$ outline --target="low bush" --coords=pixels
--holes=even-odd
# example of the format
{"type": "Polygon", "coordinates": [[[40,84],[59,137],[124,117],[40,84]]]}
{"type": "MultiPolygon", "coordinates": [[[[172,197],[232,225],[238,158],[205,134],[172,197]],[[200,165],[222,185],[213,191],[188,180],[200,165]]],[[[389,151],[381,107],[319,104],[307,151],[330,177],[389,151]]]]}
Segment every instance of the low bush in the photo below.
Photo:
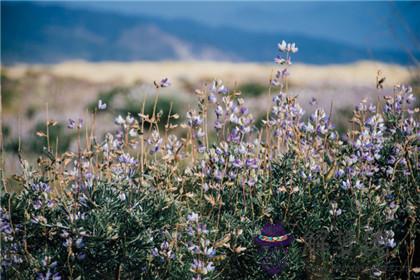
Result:
{"type": "MultiPolygon", "coordinates": [[[[167,125],[164,130],[155,122],[157,111],[120,116],[115,120],[117,131],[98,140],[93,134],[79,145],[77,150],[41,158],[36,166],[31,166],[22,158],[22,174],[14,177],[24,189],[20,192],[14,192],[5,186],[1,196],[2,276],[9,279],[75,279],[266,279],[270,277],[277,279],[384,279],[413,278],[419,269],[418,247],[415,242],[419,235],[418,210],[420,200],[419,181],[419,110],[412,107],[413,97],[409,86],[395,85],[394,94],[373,105],[365,101],[356,106],[351,119],[352,127],[343,138],[335,129],[324,109],[317,108],[307,116],[295,98],[286,94],[287,70],[291,55],[298,50],[294,44],[281,43],[279,49],[287,59],[275,58],[282,68],[271,83],[272,91],[277,91],[268,115],[260,128],[256,128],[254,118],[238,95],[230,91],[219,81],[213,82],[207,89],[197,90],[198,106],[185,111],[185,122],[177,128],[167,125]],[[269,255],[255,241],[266,227],[279,228],[280,223],[288,234],[282,235],[290,244],[270,249],[269,255]],[[209,132],[214,132],[216,136],[210,139],[209,132]],[[210,116],[214,111],[215,116],[210,123],[210,116]]],[[[69,128],[80,132],[83,123],[70,122],[69,128]]],[[[170,83],[165,79],[155,86],[164,90],[170,83]]],[[[178,117],[168,113],[169,124],[178,117]]]]}

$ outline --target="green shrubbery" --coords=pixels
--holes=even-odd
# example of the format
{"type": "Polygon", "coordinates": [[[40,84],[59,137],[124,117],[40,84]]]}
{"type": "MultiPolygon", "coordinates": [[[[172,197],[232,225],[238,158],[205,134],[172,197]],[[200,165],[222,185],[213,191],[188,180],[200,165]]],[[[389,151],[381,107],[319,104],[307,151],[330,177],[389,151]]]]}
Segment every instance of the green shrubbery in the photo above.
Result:
{"type": "MultiPolygon", "coordinates": [[[[58,154],[50,153],[32,167],[22,158],[22,175],[16,177],[24,189],[17,194],[6,188],[1,196],[2,276],[16,279],[82,279],[268,279],[260,264],[261,252],[253,241],[265,224],[281,222],[295,240],[287,249],[287,265],[282,272],[273,277],[277,279],[326,279],[413,278],[417,260],[414,241],[419,237],[418,210],[420,195],[418,110],[412,107],[413,97],[409,87],[396,85],[393,95],[375,105],[363,102],[356,107],[351,120],[354,124],[345,136],[338,133],[324,110],[318,108],[304,120],[305,113],[296,100],[285,93],[285,71],[280,71],[271,88],[277,91],[268,115],[260,128],[256,128],[254,118],[240,97],[230,91],[219,81],[213,82],[208,88],[197,91],[198,107],[185,112],[185,122],[178,127],[160,126],[156,123],[157,109],[116,118],[117,131],[98,140],[88,127],[88,139],[79,142],[76,150],[58,154]],[[216,135],[212,140],[209,136],[210,132],[216,135]],[[216,116],[209,122],[214,111],[216,116]]],[[[297,50],[294,45],[282,44],[278,47],[289,56],[297,50]]],[[[78,138],[83,125],[80,120],[69,125],[78,138]]],[[[168,113],[161,121],[172,124],[178,117],[168,113]]],[[[162,90],[169,85],[166,79],[156,86],[162,90]]],[[[278,59],[278,63],[287,66],[289,61],[278,59]]],[[[45,151],[53,151],[44,141],[45,151]]]]}

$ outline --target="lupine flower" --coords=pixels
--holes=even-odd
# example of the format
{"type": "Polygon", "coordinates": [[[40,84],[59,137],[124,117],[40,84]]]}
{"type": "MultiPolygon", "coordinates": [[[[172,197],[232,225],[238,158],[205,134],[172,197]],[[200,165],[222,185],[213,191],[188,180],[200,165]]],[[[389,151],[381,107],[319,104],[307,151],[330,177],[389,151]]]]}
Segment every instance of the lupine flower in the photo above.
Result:
{"type": "Polygon", "coordinates": [[[100,99],[98,102],[98,109],[101,110],[105,110],[107,108],[107,104],[105,103],[100,99]]]}
{"type": "Polygon", "coordinates": [[[224,86],[222,81],[213,81],[209,89],[210,93],[215,94],[223,94],[223,95],[228,93],[228,88],[227,88],[224,86]]]}
{"type": "Polygon", "coordinates": [[[212,247],[208,248],[206,248],[206,250],[204,252],[206,256],[211,258],[215,256],[216,254],[216,250],[212,247]]]}
{"type": "Polygon", "coordinates": [[[150,154],[154,154],[158,152],[160,149],[163,142],[163,140],[160,136],[159,132],[156,130],[154,130],[151,135],[152,136],[148,138],[147,141],[148,144],[151,145],[150,150],[149,149],[150,154]]]}
{"type": "Polygon", "coordinates": [[[281,52],[287,52],[295,53],[299,50],[298,49],[295,44],[296,43],[287,43],[283,40],[282,42],[278,44],[278,47],[281,52]]]}
{"type": "Polygon", "coordinates": [[[49,193],[51,190],[48,184],[47,184],[43,182],[39,182],[35,184],[33,184],[31,185],[31,189],[36,192],[40,192],[43,193],[41,192],[49,193]]]}
{"type": "Polygon", "coordinates": [[[125,123],[125,119],[121,117],[123,116],[119,115],[115,120],[115,123],[118,125],[124,125],[125,123]]]}
{"type": "Polygon", "coordinates": [[[357,180],[354,186],[355,188],[359,189],[363,189],[364,188],[364,184],[359,180],[357,180]]]}
{"type": "Polygon", "coordinates": [[[207,225],[205,224],[200,224],[196,226],[198,227],[197,228],[196,230],[198,234],[208,234],[207,225]]]}
{"type": "Polygon", "coordinates": [[[83,261],[86,257],[86,254],[82,252],[78,252],[80,253],[77,253],[76,257],[79,261],[83,261]]]}
{"type": "Polygon", "coordinates": [[[68,123],[67,127],[70,129],[74,129],[76,125],[76,122],[72,119],[68,119],[68,123]]]}
{"type": "Polygon", "coordinates": [[[190,127],[195,128],[196,128],[202,125],[203,121],[200,115],[194,110],[187,112],[187,122],[190,127]]]}
{"type": "Polygon", "coordinates": [[[203,262],[200,260],[194,259],[192,264],[191,267],[191,271],[198,274],[202,274],[206,275],[207,274],[207,270],[206,270],[204,262],[203,262]]]}
{"type": "Polygon", "coordinates": [[[59,273],[57,272],[53,274],[49,270],[45,273],[37,273],[36,279],[39,280],[61,280],[61,277],[59,273]]]}
{"type": "Polygon", "coordinates": [[[374,269],[372,273],[375,277],[379,277],[384,273],[382,271],[378,269],[374,269]]]}
{"type": "Polygon", "coordinates": [[[132,129],[129,130],[129,134],[131,137],[135,137],[139,135],[138,134],[137,130],[132,128],[132,129]]]}
{"type": "Polygon", "coordinates": [[[11,235],[13,232],[12,227],[10,223],[10,219],[9,216],[6,211],[2,208],[0,208],[0,232],[8,242],[9,241],[13,240],[13,236],[11,235]]]}
{"type": "Polygon", "coordinates": [[[135,120],[131,115],[130,112],[126,117],[126,122],[128,125],[132,125],[133,124],[135,120]]]}
{"type": "Polygon", "coordinates": [[[312,97],[310,102],[308,103],[312,106],[316,106],[317,104],[317,99],[313,97],[312,97]]]}
{"type": "Polygon", "coordinates": [[[33,201],[33,208],[36,210],[40,209],[42,207],[42,203],[41,200],[37,199],[33,201]]]}
{"type": "Polygon", "coordinates": [[[258,162],[259,161],[255,158],[248,158],[246,161],[246,166],[249,168],[257,169],[259,165],[258,162]]]}
{"type": "Polygon", "coordinates": [[[152,256],[157,257],[159,256],[159,252],[157,248],[155,248],[157,247],[153,248],[151,252],[152,256]]]}
{"type": "Polygon", "coordinates": [[[283,40],[282,42],[278,44],[278,49],[282,52],[286,52],[287,48],[287,43],[283,40]]]}
{"type": "Polygon", "coordinates": [[[86,246],[85,245],[85,244],[82,238],[78,238],[75,243],[76,248],[80,249],[86,246]]]}
{"type": "Polygon", "coordinates": [[[288,76],[290,75],[290,74],[287,68],[283,68],[285,69],[279,70],[277,71],[276,76],[277,79],[283,79],[288,76]]]}
{"type": "Polygon", "coordinates": [[[126,200],[126,196],[124,192],[121,192],[118,196],[121,201],[125,201],[126,200]]]}
{"type": "Polygon", "coordinates": [[[338,204],[336,202],[332,202],[334,203],[331,203],[331,210],[329,210],[329,213],[334,216],[338,216],[342,214],[342,211],[339,207],[338,209],[338,204]]]}
{"type": "MultiPolygon", "coordinates": [[[[390,263],[398,262],[400,248],[389,253],[386,248],[404,247],[414,241],[415,236],[407,235],[407,227],[400,227],[400,216],[414,215],[413,196],[417,176],[413,172],[420,168],[417,158],[420,133],[417,108],[413,108],[414,97],[410,88],[400,85],[396,87],[392,96],[385,97],[383,108],[364,101],[355,108],[352,128],[347,135],[340,135],[335,129],[329,116],[323,109],[315,108],[308,117],[295,98],[287,94],[282,86],[272,99],[272,106],[262,129],[254,125],[254,118],[242,99],[235,94],[231,94],[221,81],[215,81],[199,94],[199,108],[187,113],[187,138],[183,131],[176,131],[178,137],[165,128],[165,138],[151,125],[151,132],[145,140],[145,149],[155,156],[142,155],[142,166],[137,167],[138,161],[130,155],[130,147],[138,142],[141,131],[138,121],[129,114],[115,118],[117,129],[115,133],[107,133],[103,142],[92,141],[92,147],[84,147],[79,154],[70,152],[58,157],[61,162],[51,163],[54,172],[47,172],[43,164],[33,170],[23,161],[24,190],[9,201],[14,222],[3,207],[0,212],[0,229],[2,242],[1,265],[6,274],[23,269],[25,274],[36,272],[39,279],[53,279],[68,270],[67,265],[80,267],[89,254],[92,263],[97,250],[113,249],[96,245],[93,237],[104,232],[114,241],[122,237],[128,242],[112,242],[120,250],[126,252],[127,262],[142,261],[138,277],[162,278],[176,268],[175,274],[186,269],[176,267],[182,263],[193,272],[193,279],[224,277],[229,270],[226,262],[218,275],[208,275],[215,269],[213,261],[220,262],[215,248],[231,248],[231,254],[241,254],[249,240],[237,237],[243,226],[246,231],[253,230],[256,221],[272,217],[275,209],[280,210],[284,208],[283,202],[273,208],[272,203],[282,202],[284,195],[292,195],[288,209],[307,212],[307,219],[316,218],[320,228],[327,228],[329,237],[358,226],[362,229],[362,238],[349,237],[344,247],[356,246],[364,250],[363,237],[370,239],[375,232],[381,232],[376,244],[390,263]],[[28,264],[22,240],[26,235],[35,237],[28,240],[29,249],[34,248],[32,242],[48,242],[60,245],[50,250],[30,250],[34,257],[28,264]],[[206,99],[215,106],[213,117],[218,139],[207,144],[207,132],[206,99]],[[143,230],[126,230],[117,218],[120,211],[131,218],[141,217],[143,230]],[[63,196],[51,196],[49,185],[38,180],[45,180],[66,188],[63,196]],[[150,245],[149,257],[131,253],[142,245],[150,245]],[[179,224],[177,213],[185,213],[186,208],[190,209],[184,226],[179,224]],[[156,215],[172,219],[164,223],[153,224],[156,215]],[[301,200],[310,192],[316,196],[314,201],[301,200]],[[51,262],[54,257],[61,262],[68,253],[72,255],[63,263],[51,262]],[[167,263],[176,258],[175,252],[182,252],[182,259],[167,263]],[[202,209],[207,217],[200,217],[195,211],[202,209]],[[358,219],[359,213],[375,219],[358,219]],[[39,233],[48,233],[48,238],[37,238],[39,233]],[[56,255],[42,259],[47,251],[56,255]],[[116,211],[110,217],[101,211],[116,211]],[[18,222],[28,220],[29,224],[24,227],[18,222]],[[203,191],[204,201],[196,203],[203,191]],[[327,209],[316,210],[327,202],[327,209]],[[245,216],[251,213],[255,214],[254,220],[245,216]],[[98,232],[96,220],[102,224],[98,232]],[[13,210],[22,206],[30,208],[13,210]]],[[[272,84],[285,85],[292,54],[298,50],[294,44],[283,42],[278,47],[282,53],[274,59],[285,68],[278,71],[272,84]]],[[[378,277],[388,277],[388,271],[381,272],[377,267],[380,255],[373,255],[362,270],[378,277]]],[[[334,241],[326,252],[341,261],[334,241]]],[[[81,128],[82,120],[69,120],[69,128],[81,128]]],[[[171,83],[165,78],[156,87],[166,87],[171,83]]],[[[107,105],[100,100],[97,105],[99,110],[107,105]]],[[[105,260],[104,267],[115,260],[105,260]]],[[[314,97],[309,104],[317,105],[314,97]]],[[[367,256],[361,252],[361,262],[367,256]]],[[[348,271],[340,271],[344,278],[348,271]]]]}
{"type": "Polygon", "coordinates": [[[130,156],[129,154],[125,153],[118,157],[118,161],[121,163],[130,165],[134,165],[137,164],[137,160],[130,156]]]}
{"type": "Polygon", "coordinates": [[[217,118],[218,118],[223,115],[223,108],[219,105],[218,104],[215,110],[215,111],[217,118]]]}
{"type": "Polygon", "coordinates": [[[69,233],[65,230],[63,230],[61,234],[60,232],[60,237],[65,239],[69,237],[69,233]]]}
{"type": "Polygon", "coordinates": [[[67,239],[63,242],[63,246],[66,247],[71,247],[72,245],[72,240],[73,239],[69,238],[67,239]]]}
{"type": "Polygon", "coordinates": [[[343,169],[338,169],[335,174],[337,178],[344,176],[345,172],[343,169]]]}
{"type": "Polygon", "coordinates": [[[217,98],[214,94],[210,93],[212,94],[209,94],[208,99],[209,102],[214,104],[215,103],[217,102],[217,98]]]}
{"type": "Polygon", "coordinates": [[[407,97],[407,99],[406,99],[408,104],[410,104],[414,103],[415,99],[416,99],[414,95],[413,94],[409,94],[407,97]]]}
{"type": "Polygon", "coordinates": [[[199,216],[197,213],[193,212],[187,216],[187,220],[190,222],[198,222],[199,216]]]}
{"type": "MultiPolygon", "coordinates": [[[[194,244],[192,244],[191,241],[188,247],[188,250],[194,254],[198,255],[199,254],[201,253],[200,247],[194,244]]],[[[193,234],[189,234],[190,236],[194,236],[195,235],[195,231],[193,234]]]]}
{"type": "Polygon", "coordinates": [[[164,77],[166,78],[164,78],[160,81],[159,86],[163,88],[168,87],[171,85],[171,84],[168,78],[164,77]]]}
{"type": "Polygon", "coordinates": [[[276,64],[285,65],[285,64],[290,65],[292,64],[290,59],[288,58],[284,58],[280,56],[276,56],[274,60],[274,61],[276,64]]]}
{"type": "Polygon", "coordinates": [[[351,186],[351,184],[349,180],[348,179],[344,181],[341,183],[341,188],[344,190],[348,190],[351,186]]]}
{"type": "Polygon", "coordinates": [[[255,179],[251,178],[245,181],[247,182],[245,182],[249,187],[253,187],[256,183],[255,179]]]}
{"type": "Polygon", "coordinates": [[[379,235],[378,244],[383,245],[386,247],[390,248],[394,248],[396,245],[394,238],[395,233],[391,230],[385,230],[384,234],[380,236],[379,235]]]}

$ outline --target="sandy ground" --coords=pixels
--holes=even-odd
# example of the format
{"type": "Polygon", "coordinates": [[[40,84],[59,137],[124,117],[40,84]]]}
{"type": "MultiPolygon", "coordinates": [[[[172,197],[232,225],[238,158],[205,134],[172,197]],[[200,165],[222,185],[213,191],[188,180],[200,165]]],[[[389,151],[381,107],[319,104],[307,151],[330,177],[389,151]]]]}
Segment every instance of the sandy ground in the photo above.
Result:
{"type": "MultiPolygon", "coordinates": [[[[257,81],[267,81],[271,73],[275,71],[275,65],[271,64],[239,63],[207,62],[174,62],[170,61],[164,62],[133,62],[129,63],[109,62],[94,63],[81,61],[70,61],[53,65],[18,65],[6,68],[11,77],[18,78],[23,76],[29,71],[39,71],[51,73],[59,77],[71,77],[97,83],[112,82],[128,84],[138,81],[151,82],[165,76],[173,80],[183,79],[196,80],[213,78],[239,82],[248,80],[257,81]]],[[[296,64],[291,66],[291,82],[302,86],[311,85],[336,85],[349,86],[354,85],[365,86],[374,84],[377,70],[381,70],[387,78],[387,84],[393,84],[407,81],[411,75],[409,69],[401,66],[368,61],[344,65],[332,65],[324,66],[296,64]]]]}

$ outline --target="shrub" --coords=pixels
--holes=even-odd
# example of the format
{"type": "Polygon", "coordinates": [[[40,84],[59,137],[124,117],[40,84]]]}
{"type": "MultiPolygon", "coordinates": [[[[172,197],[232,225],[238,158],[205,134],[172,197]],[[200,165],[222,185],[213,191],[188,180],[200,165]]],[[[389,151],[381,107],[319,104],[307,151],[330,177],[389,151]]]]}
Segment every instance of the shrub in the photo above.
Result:
{"type": "Polygon", "coordinates": [[[268,87],[259,83],[255,82],[249,82],[247,83],[241,84],[238,89],[242,94],[245,97],[257,97],[267,92],[268,92],[268,87]]]}
{"type": "MultiPolygon", "coordinates": [[[[5,278],[26,279],[36,274],[38,278],[69,279],[267,279],[268,275],[260,264],[264,257],[254,241],[264,225],[281,222],[295,240],[283,252],[287,264],[273,279],[297,279],[412,278],[419,260],[414,258],[415,242],[419,235],[418,215],[419,193],[419,136],[418,111],[412,108],[413,98],[410,88],[402,85],[395,87],[394,95],[387,97],[377,107],[364,101],[356,107],[351,120],[354,124],[345,138],[339,135],[325,111],[319,107],[307,118],[296,99],[287,95],[287,70],[291,54],[297,51],[296,45],[283,42],[278,49],[286,53],[287,60],[279,57],[275,60],[286,69],[279,71],[270,86],[279,90],[262,127],[257,128],[252,115],[238,96],[231,92],[219,81],[213,82],[207,89],[197,90],[198,106],[186,112],[185,122],[176,129],[186,137],[178,137],[173,127],[166,126],[164,132],[155,122],[157,112],[139,116],[132,114],[115,119],[118,130],[99,141],[93,137],[75,151],[41,159],[36,167],[32,167],[22,158],[22,176],[16,176],[24,190],[20,192],[3,192],[1,196],[2,274],[5,278]],[[213,122],[215,135],[213,142],[208,137],[213,122]],[[214,123],[208,115],[215,111],[214,123]],[[146,131],[144,123],[151,123],[146,131]]],[[[68,126],[80,132],[83,123],[71,121],[68,126]]],[[[155,85],[160,89],[169,86],[168,79],[155,85]]],[[[170,124],[175,117],[168,115],[170,124]]]]}
{"type": "MultiPolygon", "coordinates": [[[[69,148],[71,141],[74,137],[74,135],[66,131],[63,124],[58,123],[53,125],[51,124],[48,125],[49,143],[49,147],[50,151],[56,151],[63,153],[69,148]]],[[[32,131],[31,136],[28,140],[25,141],[24,150],[26,146],[28,152],[34,153],[38,154],[44,152],[47,143],[46,138],[47,134],[46,127],[46,123],[42,122],[38,122],[32,131]]]]}
{"type": "MultiPolygon", "coordinates": [[[[124,116],[130,114],[133,116],[137,116],[142,113],[145,115],[152,116],[154,111],[157,118],[158,124],[162,129],[166,125],[170,114],[175,116],[175,114],[180,115],[182,105],[180,101],[171,99],[167,96],[160,96],[155,105],[153,101],[146,102],[144,106],[144,113],[143,110],[143,104],[139,104],[132,99],[128,97],[125,101],[125,105],[121,108],[117,109],[118,114],[120,114],[124,116]]],[[[181,122],[180,118],[176,119],[172,119],[172,123],[177,124],[181,122]]],[[[145,123],[144,126],[146,128],[150,128],[149,123],[145,123]]]]}
{"type": "Polygon", "coordinates": [[[1,71],[1,82],[2,88],[1,92],[2,104],[3,108],[8,109],[12,104],[15,99],[17,94],[18,94],[17,87],[19,86],[19,82],[16,80],[12,79],[8,77],[6,72],[5,71],[1,71]]]}
{"type": "MultiPolygon", "coordinates": [[[[123,96],[128,94],[130,88],[121,86],[117,86],[107,91],[103,91],[98,94],[98,99],[107,104],[111,104],[117,96],[123,95],[123,96]]],[[[97,109],[98,102],[93,102],[87,106],[89,112],[104,112],[102,111],[97,109]]]]}

